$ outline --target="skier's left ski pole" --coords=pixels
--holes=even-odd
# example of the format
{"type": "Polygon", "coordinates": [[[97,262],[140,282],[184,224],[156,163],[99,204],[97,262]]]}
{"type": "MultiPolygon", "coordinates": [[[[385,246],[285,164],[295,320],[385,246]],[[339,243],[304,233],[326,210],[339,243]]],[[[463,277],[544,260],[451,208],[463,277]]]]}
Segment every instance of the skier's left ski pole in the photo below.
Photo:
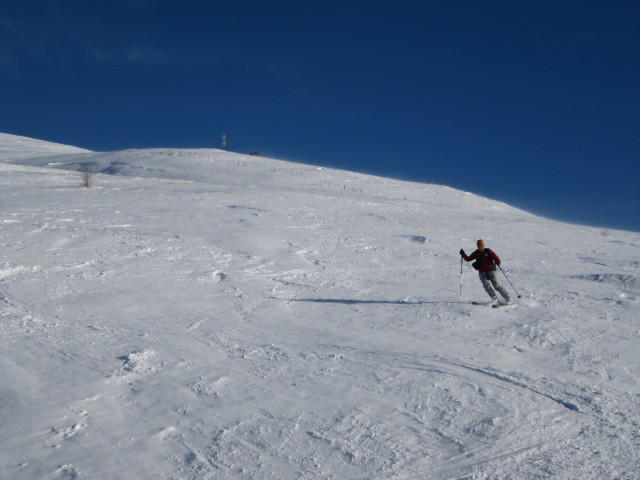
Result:
{"type": "Polygon", "coordinates": [[[521,296],[517,291],[513,285],[509,278],[500,266],[499,264],[498,267],[504,275],[505,277],[508,281],[514,290],[518,297],[519,298],[521,298],[521,296]]]}
{"type": "Polygon", "coordinates": [[[462,285],[463,267],[463,259],[461,255],[461,259],[460,278],[460,295],[459,302],[462,303],[462,285]]]}

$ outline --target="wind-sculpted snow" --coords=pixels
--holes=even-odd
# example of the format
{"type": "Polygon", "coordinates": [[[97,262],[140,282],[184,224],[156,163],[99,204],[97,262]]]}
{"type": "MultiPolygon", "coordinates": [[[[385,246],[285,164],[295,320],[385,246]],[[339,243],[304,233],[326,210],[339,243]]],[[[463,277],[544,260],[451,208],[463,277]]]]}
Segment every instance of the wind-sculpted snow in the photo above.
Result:
{"type": "Polygon", "coordinates": [[[75,151],[25,139],[2,136],[0,240],[0,426],[0,478],[15,479],[397,479],[635,479],[640,468],[640,359],[639,234],[568,225],[546,220],[491,200],[440,186],[411,183],[211,150],[145,150],[105,153],[75,151]],[[502,257],[499,279],[518,301],[514,309],[473,307],[469,302],[487,300],[476,273],[465,263],[461,280],[459,248],[470,250],[481,236],[502,257]],[[94,171],[91,188],[83,188],[80,171],[94,171]]]}

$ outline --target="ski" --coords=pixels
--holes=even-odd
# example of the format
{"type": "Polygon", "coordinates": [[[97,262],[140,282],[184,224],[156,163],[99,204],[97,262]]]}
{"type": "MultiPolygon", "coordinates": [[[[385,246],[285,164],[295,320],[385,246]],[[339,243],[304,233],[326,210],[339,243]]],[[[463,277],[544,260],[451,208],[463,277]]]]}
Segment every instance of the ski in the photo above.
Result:
{"type": "Polygon", "coordinates": [[[488,307],[490,306],[493,308],[499,308],[511,306],[515,306],[514,302],[508,303],[503,303],[483,302],[478,302],[474,301],[470,304],[477,306],[484,306],[488,307]]]}
{"type": "Polygon", "coordinates": [[[516,305],[512,302],[508,303],[503,303],[493,304],[492,307],[495,308],[500,308],[514,306],[516,305]]]}

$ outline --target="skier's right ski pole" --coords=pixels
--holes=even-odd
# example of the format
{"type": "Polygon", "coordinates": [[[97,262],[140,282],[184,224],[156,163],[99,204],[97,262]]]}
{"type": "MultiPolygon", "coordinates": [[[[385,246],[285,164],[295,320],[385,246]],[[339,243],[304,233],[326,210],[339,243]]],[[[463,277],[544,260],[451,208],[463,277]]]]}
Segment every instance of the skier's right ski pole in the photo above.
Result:
{"type": "Polygon", "coordinates": [[[498,267],[505,276],[508,281],[516,293],[519,299],[521,296],[517,291],[512,283],[509,278],[500,266],[499,264],[498,267]]]}

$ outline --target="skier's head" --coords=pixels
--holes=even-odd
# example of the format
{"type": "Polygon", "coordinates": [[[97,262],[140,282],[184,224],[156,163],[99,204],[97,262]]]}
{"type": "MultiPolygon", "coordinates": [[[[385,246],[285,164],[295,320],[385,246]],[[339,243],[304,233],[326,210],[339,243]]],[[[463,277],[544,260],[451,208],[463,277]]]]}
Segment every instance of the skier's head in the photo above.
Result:
{"type": "Polygon", "coordinates": [[[478,239],[476,243],[478,248],[483,248],[485,247],[485,243],[482,239],[478,239]]]}

